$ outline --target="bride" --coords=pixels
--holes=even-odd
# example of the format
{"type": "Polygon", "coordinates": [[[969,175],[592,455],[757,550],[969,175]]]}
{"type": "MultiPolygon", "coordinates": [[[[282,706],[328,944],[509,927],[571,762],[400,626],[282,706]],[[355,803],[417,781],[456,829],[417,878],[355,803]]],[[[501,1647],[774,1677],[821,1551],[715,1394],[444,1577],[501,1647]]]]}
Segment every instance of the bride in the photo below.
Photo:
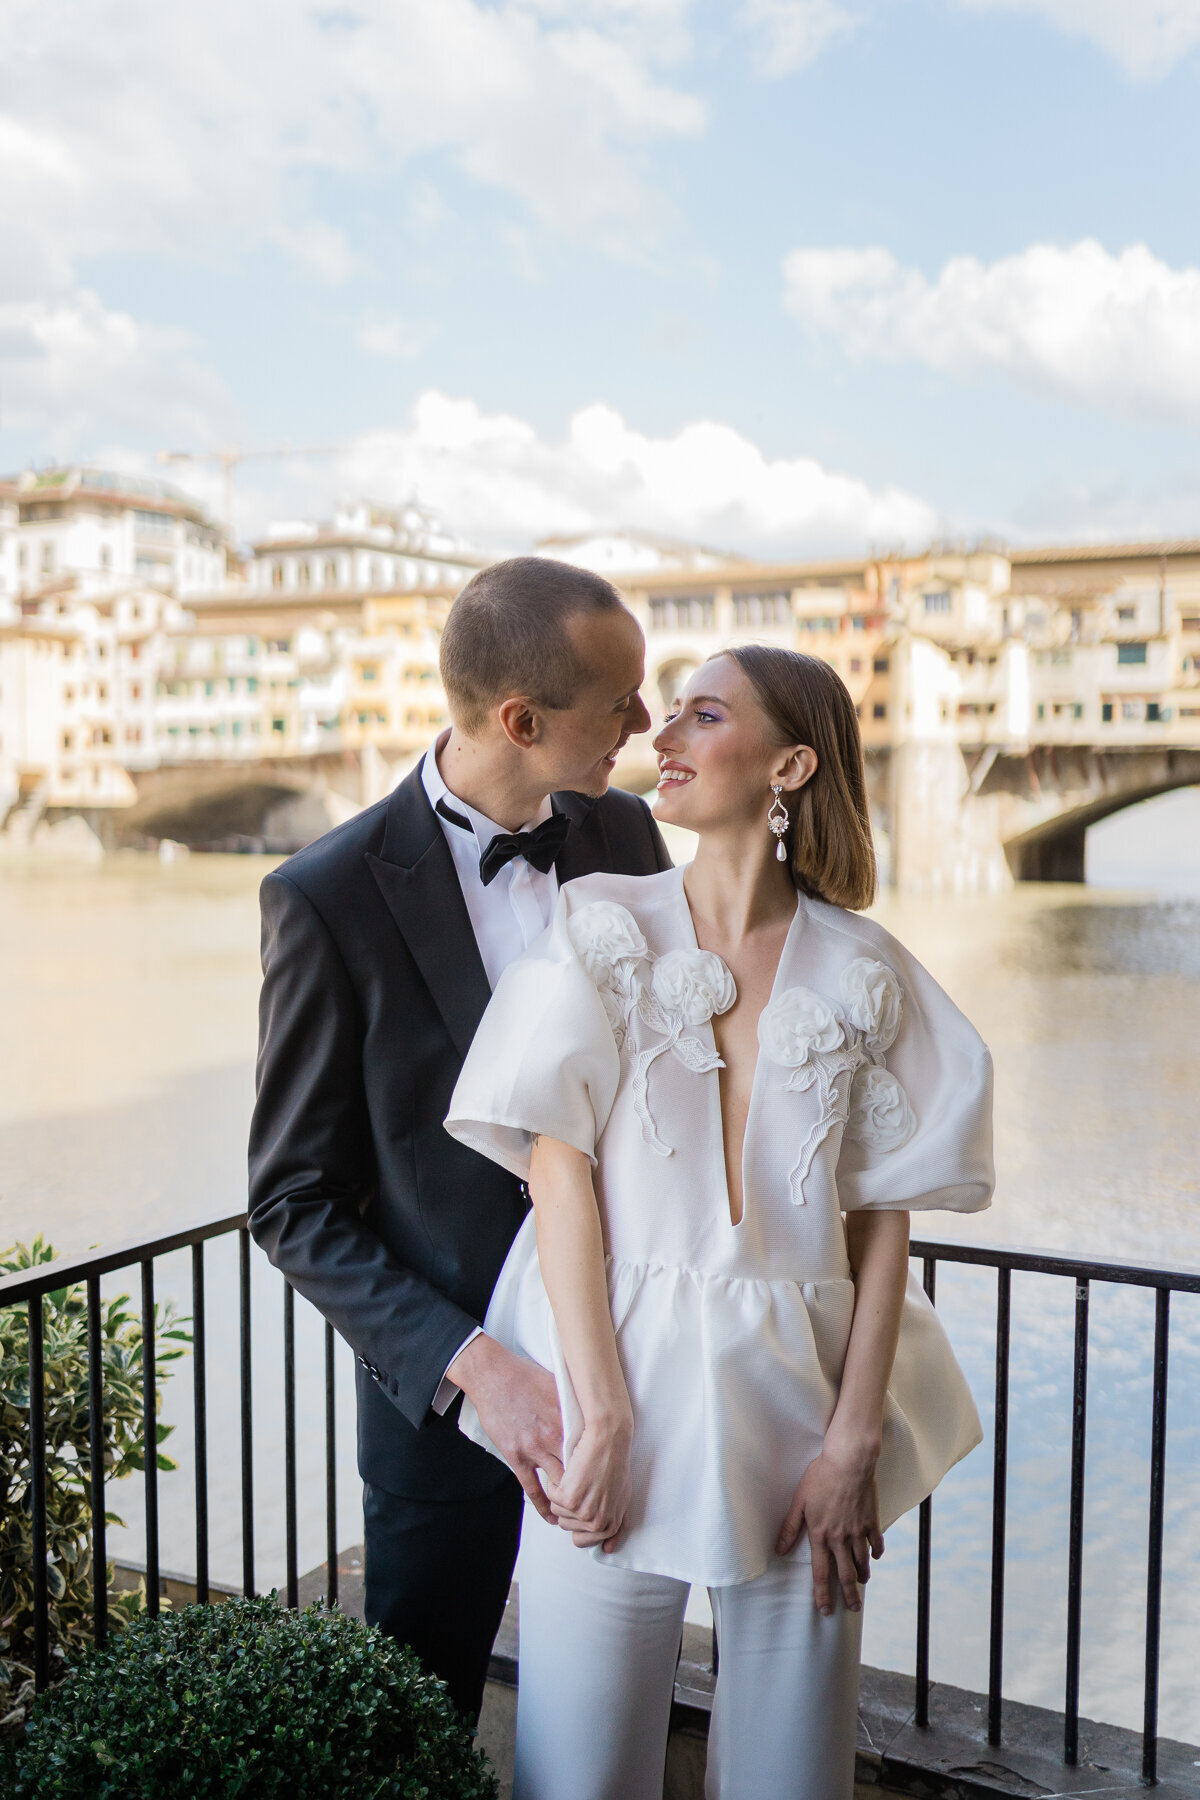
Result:
{"type": "MultiPolygon", "coordinates": [[[[720,1652],[705,1789],[711,1800],[851,1800],[863,1590],[888,1525],[924,1497],[982,1435],[973,1401],[934,1311],[908,1269],[908,1212],[916,1208],[982,1209],[992,1193],[990,1056],[970,1024],[896,939],[856,913],[874,899],[875,873],[858,724],[847,690],[826,663],[782,649],[732,649],[699,668],[656,741],[660,767],[656,816],[698,834],[693,864],[646,878],[590,875],[562,889],[551,928],[500,980],[454,1093],[447,1130],[528,1181],[533,1210],[514,1243],[487,1314],[486,1331],[555,1372],[564,1421],[563,1465],[542,1474],[557,1526],[526,1507],[522,1552],[515,1800],[646,1800],[660,1795],[675,1668],[689,1586],[709,1588],[720,1652]]],[[[459,1424],[491,1449],[468,1402],[459,1424]]]]}

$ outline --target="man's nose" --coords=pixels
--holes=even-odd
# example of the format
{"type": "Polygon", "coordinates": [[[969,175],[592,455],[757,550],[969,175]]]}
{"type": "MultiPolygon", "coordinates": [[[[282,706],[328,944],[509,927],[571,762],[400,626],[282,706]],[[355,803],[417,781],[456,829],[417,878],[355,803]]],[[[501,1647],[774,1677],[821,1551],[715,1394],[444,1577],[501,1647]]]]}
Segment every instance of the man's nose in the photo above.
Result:
{"type": "Polygon", "coordinates": [[[631,734],[638,734],[643,733],[649,729],[651,722],[650,714],[639,692],[635,696],[631,711],[634,721],[630,727],[631,734]]]}

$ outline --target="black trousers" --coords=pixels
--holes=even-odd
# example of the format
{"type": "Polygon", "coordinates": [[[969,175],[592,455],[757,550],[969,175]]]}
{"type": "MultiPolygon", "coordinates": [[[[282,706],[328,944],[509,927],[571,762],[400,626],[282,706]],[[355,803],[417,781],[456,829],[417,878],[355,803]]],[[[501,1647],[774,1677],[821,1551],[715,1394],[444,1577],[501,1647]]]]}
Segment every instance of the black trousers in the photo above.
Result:
{"type": "Polygon", "coordinates": [[[498,1488],[478,1498],[435,1500],[406,1498],[364,1483],[365,1553],[365,1614],[367,1622],[414,1649],[429,1670],[445,1681],[461,1715],[473,1724],[480,1712],[490,1653],[506,1604],[518,1547],[524,1497],[519,1483],[510,1474],[498,1488]]]}

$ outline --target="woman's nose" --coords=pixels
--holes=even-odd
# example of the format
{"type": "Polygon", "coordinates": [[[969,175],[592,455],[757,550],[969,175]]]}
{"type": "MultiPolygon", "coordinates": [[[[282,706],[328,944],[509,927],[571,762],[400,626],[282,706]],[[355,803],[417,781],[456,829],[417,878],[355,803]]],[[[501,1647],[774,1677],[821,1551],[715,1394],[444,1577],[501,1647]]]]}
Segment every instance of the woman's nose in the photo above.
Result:
{"type": "Polygon", "coordinates": [[[652,741],[652,746],[657,753],[665,753],[678,743],[674,733],[676,720],[672,719],[667,721],[652,741]]]}

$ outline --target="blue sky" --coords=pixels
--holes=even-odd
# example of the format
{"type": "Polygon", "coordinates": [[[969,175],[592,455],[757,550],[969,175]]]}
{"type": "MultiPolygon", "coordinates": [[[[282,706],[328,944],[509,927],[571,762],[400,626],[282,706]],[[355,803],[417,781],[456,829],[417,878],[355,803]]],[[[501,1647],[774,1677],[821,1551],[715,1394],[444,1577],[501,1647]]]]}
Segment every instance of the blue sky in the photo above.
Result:
{"type": "MultiPolygon", "coordinates": [[[[1200,533],[1200,0],[520,0],[369,0],[312,7],[285,0],[59,0],[55,7],[8,0],[0,35],[0,465],[83,454],[148,467],[161,447],[331,445],[334,455],[247,464],[239,474],[238,527],[330,509],[340,495],[420,496],[486,545],[621,521],[769,555],[822,553],[986,531],[1020,541],[1200,533]]],[[[188,479],[215,500],[216,478],[200,464],[188,479]]]]}

